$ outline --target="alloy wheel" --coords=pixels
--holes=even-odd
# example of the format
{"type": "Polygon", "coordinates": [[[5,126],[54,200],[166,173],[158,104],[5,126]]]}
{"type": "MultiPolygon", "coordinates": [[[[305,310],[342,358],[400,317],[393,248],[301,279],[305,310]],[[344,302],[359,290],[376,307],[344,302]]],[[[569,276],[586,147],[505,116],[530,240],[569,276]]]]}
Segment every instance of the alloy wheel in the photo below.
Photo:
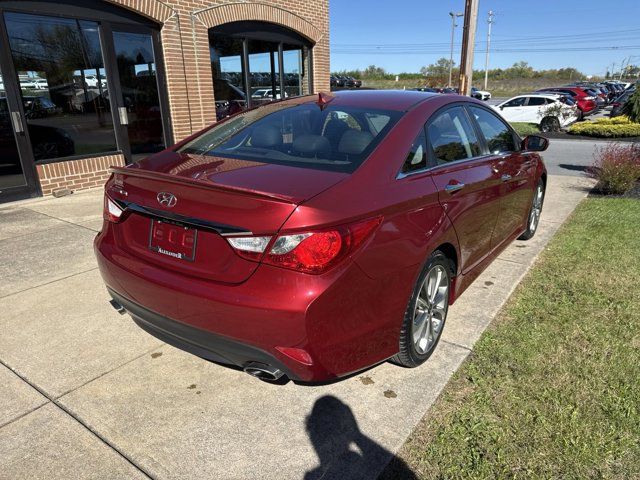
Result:
{"type": "Polygon", "coordinates": [[[415,307],[412,328],[412,336],[416,352],[422,355],[428,353],[435,345],[441,333],[446,316],[449,291],[449,280],[448,273],[442,265],[435,265],[427,274],[419,291],[415,307]]]}
{"type": "Polygon", "coordinates": [[[541,213],[543,200],[543,190],[542,185],[538,185],[533,201],[529,222],[529,229],[531,232],[535,232],[537,228],[539,221],[541,213]]]}

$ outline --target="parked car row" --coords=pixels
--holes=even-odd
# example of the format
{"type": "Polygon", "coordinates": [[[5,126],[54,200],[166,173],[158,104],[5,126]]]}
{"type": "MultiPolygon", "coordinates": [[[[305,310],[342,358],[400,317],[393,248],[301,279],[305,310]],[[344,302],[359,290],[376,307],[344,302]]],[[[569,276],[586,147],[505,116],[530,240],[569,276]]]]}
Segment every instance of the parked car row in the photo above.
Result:
{"type": "Polygon", "coordinates": [[[570,85],[544,88],[532,93],[515,96],[495,106],[505,119],[511,122],[517,122],[536,123],[542,132],[556,131],[573,123],[581,120],[600,111],[607,106],[612,105],[612,116],[619,115],[623,105],[635,89],[635,85],[614,81],[599,83],[578,82],[570,85]]]}
{"type": "MultiPolygon", "coordinates": [[[[449,94],[459,94],[459,89],[452,87],[419,87],[412,90],[418,91],[434,93],[449,94]]],[[[491,93],[487,91],[480,90],[475,87],[472,87],[470,96],[477,99],[485,101],[491,99],[491,93]]]]}
{"type": "Polygon", "coordinates": [[[362,85],[362,81],[353,77],[349,76],[331,75],[330,78],[330,85],[333,89],[333,87],[352,88],[360,88],[362,85]]]}

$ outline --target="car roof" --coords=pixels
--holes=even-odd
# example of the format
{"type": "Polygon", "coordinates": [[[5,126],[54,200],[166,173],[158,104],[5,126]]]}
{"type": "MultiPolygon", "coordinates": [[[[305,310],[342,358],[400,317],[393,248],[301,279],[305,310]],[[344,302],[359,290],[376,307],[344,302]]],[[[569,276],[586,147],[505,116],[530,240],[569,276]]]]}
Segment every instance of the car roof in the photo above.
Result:
{"type": "MultiPolygon", "coordinates": [[[[329,102],[333,106],[337,106],[342,105],[356,107],[366,107],[384,110],[405,111],[422,102],[434,98],[443,98],[442,94],[409,90],[344,90],[324,94],[334,98],[329,102]]],[[[283,104],[296,104],[316,102],[318,98],[318,94],[284,100],[283,104]]],[[[460,96],[456,96],[459,100],[460,96]]]]}

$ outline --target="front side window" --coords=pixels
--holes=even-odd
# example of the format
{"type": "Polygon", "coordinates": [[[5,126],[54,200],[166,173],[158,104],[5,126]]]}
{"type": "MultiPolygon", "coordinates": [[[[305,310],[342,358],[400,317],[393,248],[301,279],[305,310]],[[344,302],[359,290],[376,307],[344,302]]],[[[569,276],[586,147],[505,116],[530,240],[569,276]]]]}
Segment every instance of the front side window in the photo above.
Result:
{"type": "Polygon", "coordinates": [[[181,148],[179,152],[221,157],[334,171],[353,172],[366,158],[399,119],[401,112],[351,107],[333,107],[329,105],[322,108],[315,103],[301,103],[295,104],[270,104],[258,109],[244,112],[231,119],[216,126],[181,148]],[[385,124],[379,131],[372,126],[372,116],[378,127],[385,124]]]}
{"type": "Polygon", "coordinates": [[[7,12],[5,18],[11,53],[17,74],[34,157],[38,161],[70,156],[110,152],[117,150],[108,94],[108,88],[98,32],[98,23],[89,21],[7,12]]]}
{"type": "Polygon", "coordinates": [[[526,97],[518,97],[502,105],[503,108],[508,108],[524,106],[526,99],[526,97]]]}
{"type": "Polygon", "coordinates": [[[456,161],[475,157],[480,155],[481,151],[478,140],[472,127],[462,107],[453,107],[442,113],[438,114],[436,118],[430,122],[427,128],[427,134],[435,159],[437,165],[445,164],[452,161],[456,161]]]}
{"type": "Polygon", "coordinates": [[[482,108],[470,106],[470,111],[475,118],[486,141],[490,154],[496,154],[515,151],[517,150],[513,134],[508,126],[494,114],[482,108]]]}

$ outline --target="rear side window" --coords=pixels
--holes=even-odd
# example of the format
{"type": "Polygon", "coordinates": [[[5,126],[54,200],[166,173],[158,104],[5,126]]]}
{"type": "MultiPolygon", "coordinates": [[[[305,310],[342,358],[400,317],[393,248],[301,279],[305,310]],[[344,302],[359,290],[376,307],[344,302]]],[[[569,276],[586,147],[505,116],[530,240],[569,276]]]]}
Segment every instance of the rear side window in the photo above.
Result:
{"type": "Polygon", "coordinates": [[[545,98],[537,97],[528,97],[528,106],[538,106],[545,105],[547,102],[545,98]]]}
{"type": "Polygon", "coordinates": [[[496,154],[510,152],[517,150],[513,134],[507,125],[495,115],[485,109],[472,106],[470,106],[470,111],[475,118],[486,141],[490,154],[496,154]]]}
{"type": "Polygon", "coordinates": [[[413,143],[408,154],[402,169],[402,173],[408,173],[426,168],[427,164],[426,145],[426,137],[423,130],[413,143]]]}
{"type": "Polygon", "coordinates": [[[427,128],[427,134],[434,156],[435,163],[439,165],[454,161],[472,158],[480,155],[481,150],[476,135],[462,107],[453,107],[437,115],[429,124],[427,128]]]}
{"type": "Polygon", "coordinates": [[[257,162],[289,165],[299,167],[346,172],[353,172],[361,164],[392,128],[401,116],[403,112],[354,107],[325,105],[321,107],[314,102],[275,103],[242,113],[216,126],[185,145],[179,151],[184,153],[240,159],[257,162]]]}

